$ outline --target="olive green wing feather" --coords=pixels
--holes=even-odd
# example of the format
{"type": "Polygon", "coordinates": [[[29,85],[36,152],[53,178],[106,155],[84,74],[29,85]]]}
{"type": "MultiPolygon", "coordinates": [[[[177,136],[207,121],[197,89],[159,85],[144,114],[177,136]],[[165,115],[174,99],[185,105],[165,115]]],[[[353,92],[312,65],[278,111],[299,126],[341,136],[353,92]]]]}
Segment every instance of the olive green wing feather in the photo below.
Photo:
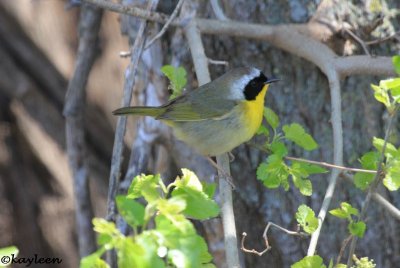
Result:
{"type": "Polygon", "coordinates": [[[209,119],[213,119],[217,120],[228,113],[237,105],[237,101],[226,99],[221,99],[221,97],[214,88],[203,88],[201,87],[182,95],[171,101],[162,107],[165,108],[165,112],[155,118],[159,119],[175,121],[199,121],[209,119]]]}

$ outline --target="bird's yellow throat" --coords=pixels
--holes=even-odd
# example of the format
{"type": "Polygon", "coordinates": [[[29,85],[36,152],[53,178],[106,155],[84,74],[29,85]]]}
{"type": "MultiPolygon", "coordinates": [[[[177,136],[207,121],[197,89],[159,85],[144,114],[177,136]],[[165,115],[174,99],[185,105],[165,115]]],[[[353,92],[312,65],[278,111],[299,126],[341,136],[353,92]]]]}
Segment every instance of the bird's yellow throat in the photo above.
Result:
{"type": "Polygon", "coordinates": [[[266,84],[262,89],[258,95],[256,96],[255,100],[245,101],[244,102],[244,111],[243,115],[242,120],[244,120],[244,124],[247,125],[247,128],[251,136],[255,134],[259,128],[261,124],[263,116],[264,104],[264,99],[269,86],[269,84],[266,84]]]}

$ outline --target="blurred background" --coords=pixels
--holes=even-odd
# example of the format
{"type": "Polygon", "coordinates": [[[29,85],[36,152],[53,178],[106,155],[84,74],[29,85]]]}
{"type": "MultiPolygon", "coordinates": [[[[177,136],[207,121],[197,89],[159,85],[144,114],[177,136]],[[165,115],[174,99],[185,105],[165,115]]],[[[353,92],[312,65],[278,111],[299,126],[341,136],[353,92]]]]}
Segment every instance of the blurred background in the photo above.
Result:
{"type": "MultiPolygon", "coordinates": [[[[62,267],[76,267],[79,260],[75,224],[73,184],[65,147],[65,120],[62,114],[67,84],[73,72],[78,42],[79,5],[75,6],[66,1],[50,0],[1,0],[0,8],[0,246],[17,245],[21,256],[30,257],[34,255],[63,258],[62,267]]],[[[225,36],[202,36],[209,59],[228,61],[230,67],[249,65],[258,67],[282,79],[268,94],[266,104],[276,112],[284,123],[297,122],[304,125],[321,146],[318,150],[306,153],[293,147],[289,155],[328,162],[332,162],[332,149],[329,88],[325,76],[312,64],[261,41],[247,40],[225,36]]],[[[138,21],[128,24],[116,13],[104,11],[97,57],[88,81],[85,126],[92,201],[96,216],[105,217],[109,171],[116,119],[111,112],[120,106],[125,72],[130,59],[119,57],[120,52],[129,50],[129,38],[124,35],[131,29],[121,29],[121,25],[135,29],[138,21]]],[[[234,150],[235,160],[231,166],[237,190],[233,193],[238,235],[247,231],[249,248],[263,249],[262,233],[267,222],[271,221],[290,229],[295,229],[296,223],[293,216],[299,204],[305,203],[318,212],[326,189],[328,176],[320,175],[312,178],[314,193],[312,197],[304,197],[295,189],[267,190],[255,177],[256,166],[265,158],[265,154],[248,145],[243,145],[234,150]]],[[[270,0],[234,1],[220,0],[227,16],[234,20],[268,24],[305,23],[311,20],[322,3],[330,3],[323,16],[326,20],[348,22],[356,29],[361,29],[373,21],[376,15],[371,8],[371,1],[270,0]]],[[[383,107],[374,100],[369,84],[378,82],[380,77],[358,76],[342,80],[342,96],[345,160],[347,165],[358,166],[359,155],[371,149],[372,136],[382,136],[387,117],[383,107]]],[[[183,65],[188,72],[188,89],[197,86],[189,51],[182,30],[171,27],[163,38],[145,53],[138,75],[134,99],[135,103],[143,102],[141,93],[151,79],[159,102],[165,102],[168,97],[167,82],[158,69],[165,64],[183,65]]],[[[378,267],[396,267],[400,261],[400,224],[376,203],[371,204],[366,236],[359,242],[356,255],[373,257],[378,267]]],[[[286,267],[306,254],[308,241],[272,231],[270,241],[273,249],[263,256],[242,255],[246,267],[264,267],[267,262],[273,267],[286,267]]],[[[191,161],[202,161],[191,155],[183,159],[179,151],[153,140],[145,172],[160,172],[171,179],[191,161]]],[[[345,222],[329,216],[322,230],[318,253],[326,259],[335,258],[347,233],[345,222]]],[[[219,218],[195,224],[205,237],[217,265],[223,263],[223,238],[219,218]]],[[[387,17],[400,7],[397,0],[382,0],[382,11],[388,19],[365,38],[369,40],[393,34],[399,29],[399,16],[387,17]]],[[[364,53],[360,46],[345,34],[337,31],[325,42],[340,56],[364,53]]],[[[344,180],[339,182],[333,201],[332,208],[346,200],[359,207],[366,195],[353,187],[350,182],[344,180]]],[[[371,54],[389,56],[399,53],[399,40],[392,39],[370,47],[371,54]]],[[[136,137],[136,122],[130,117],[124,154],[123,177],[129,164],[130,148],[136,137]]],[[[199,1],[198,17],[216,18],[208,1],[199,1]]],[[[158,11],[170,14],[178,1],[163,1],[159,3],[158,11]]],[[[380,193],[396,206],[400,208],[400,196],[380,188],[380,193]]],[[[211,65],[210,69],[213,79],[227,70],[227,66],[211,65]]],[[[159,32],[160,25],[150,24],[149,35],[159,32]]],[[[398,146],[398,124],[391,141],[398,146]]],[[[203,171],[199,178],[213,180],[207,172],[203,171]]]]}

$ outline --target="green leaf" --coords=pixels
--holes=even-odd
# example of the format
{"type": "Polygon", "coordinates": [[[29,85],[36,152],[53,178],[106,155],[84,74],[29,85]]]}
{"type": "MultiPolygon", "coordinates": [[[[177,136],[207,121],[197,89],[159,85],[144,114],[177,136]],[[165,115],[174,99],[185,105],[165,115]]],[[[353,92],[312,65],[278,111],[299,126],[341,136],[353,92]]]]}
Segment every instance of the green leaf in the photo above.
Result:
{"type": "Polygon", "coordinates": [[[191,188],[194,190],[198,191],[202,191],[203,189],[203,187],[200,181],[196,175],[195,173],[188,169],[183,168],[181,171],[182,171],[182,177],[179,177],[175,180],[174,185],[177,187],[184,187],[191,188]]]}
{"type": "Polygon", "coordinates": [[[400,78],[390,78],[392,79],[382,80],[380,82],[380,86],[385,89],[390,90],[391,96],[392,96],[394,100],[398,102],[400,99],[400,78]]]}
{"type": "Polygon", "coordinates": [[[103,246],[107,249],[111,249],[113,247],[113,243],[114,241],[113,236],[109,234],[102,233],[97,235],[97,241],[98,245],[103,246]]]}
{"type": "Polygon", "coordinates": [[[162,234],[164,240],[163,244],[168,247],[168,260],[177,267],[202,267],[199,265],[209,263],[212,259],[212,257],[208,252],[207,245],[203,238],[197,235],[193,225],[186,219],[182,222],[183,226],[179,228],[163,215],[159,215],[155,218],[156,226],[156,230],[162,234]]]}
{"type": "MultiPolygon", "coordinates": [[[[361,165],[364,169],[371,170],[376,170],[380,155],[378,152],[374,151],[370,152],[368,152],[363,155],[360,160],[361,165]]],[[[354,183],[356,187],[362,190],[366,190],[375,177],[375,174],[366,173],[362,172],[357,172],[354,177],[354,183]]]]}
{"type": "Polygon", "coordinates": [[[341,204],[341,208],[349,215],[353,215],[358,216],[359,214],[359,213],[358,209],[355,208],[351,206],[352,205],[346,202],[342,202],[341,204]]]}
{"type": "Polygon", "coordinates": [[[0,257],[7,256],[11,256],[13,253],[15,258],[18,255],[19,251],[17,247],[15,246],[10,246],[6,247],[0,248],[0,257]]]}
{"type": "Polygon", "coordinates": [[[203,220],[218,216],[219,214],[219,208],[215,201],[211,199],[203,192],[194,190],[194,189],[186,187],[181,188],[175,188],[172,193],[172,197],[179,197],[183,198],[186,202],[186,207],[183,213],[188,217],[195,218],[193,219],[203,220]]]}
{"type": "Polygon", "coordinates": [[[191,171],[187,169],[182,169],[183,176],[181,178],[177,178],[174,184],[175,187],[172,193],[172,197],[178,197],[182,198],[186,202],[186,206],[183,212],[187,216],[197,219],[202,220],[217,216],[219,213],[219,208],[215,201],[211,199],[207,194],[203,192],[203,186],[195,174],[191,171]]]}
{"type": "Polygon", "coordinates": [[[379,87],[384,88],[382,89],[388,90],[396,88],[400,86],[400,79],[398,78],[391,78],[389,79],[381,80],[379,84],[379,87]]]}
{"type": "Polygon", "coordinates": [[[312,185],[311,181],[307,178],[312,174],[326,172],[326,170],[316,165],[314,165],[297,161],[293,161],[293,163],[290,169],[289,168],[289,172],[292,176],[293,181],[294,185],[298,188],[303,195],[307,196],[311,196],[312,194],[312,185]]]}
{"type": "Polygon", "coordinates": [[[172,94],[170,98],[174,98],[182,94],[183,89],[187,82],[186,74],[187,76],[186,70],[182,67],[175,67],[171,65],[166,65],[161,68],[162,73],[169,79],[170,83],[170,89],[171,87],[173,93],[172,94]]]}
{"type": "Polygon", "coordinates": [[[356,187],[364,191],[365,190],[369,187],[370,183],[374,180],[375,175],[373,174],[366,173],[362,172],[357,172],[354,176],[354,183],[356,187]]]}
{"type": "MultiPolygon", "coordinates": [[[[392,144],[388,142],[386,143],[386,147],[384,155],[389,158],[398,157],[399,155],[399,153],[393,144],[392,144]]],[[[373,145],[378,151],[378,152],[382,153],[384,144],[384,140],[379,138],[373,137],[373,145]]]]}
{"type": "Polygon", "coordinates": [[[164,239],[162,235],[158,231],[155,230],[145,231],[139,235],[135,236],[135,244],[140,245],[143,250],[141,252],[141,257],[143,260],[143,265],[139,268],[162,268],[166,267],[164,261],[162,260],[166,255],[168,250],[163,244],[164,239]]]}
{"type": "Polygon", "coordinates": [[[364,235],[366,229],[366,225],[363,221],[359,221],[357,222],[350,222],[348,225],[348,229],[351,234],[358,237],[362,238],[364,235]]]}
{"type": "Polygon", "coordinates": [[[312,194],[312,184],[310,180],[292,174],[293,184],[294,182],[295,187],[299,189],[300,193],[306,196],[311,196],[312,194]]]}
{"type": "Polygon", "coordinates": [[[342,202],[340,208],[331,210],[328,212],[334,216],[341,218],[346,218],[350,220],[351,220],[351,215],[353,215],[358,216],[359,214],[358,210],[350,205],[350,204],[346,202],[342,202]]]}
{"type": "Polygon", "coordinates": [[[313,210],[304,204],[299,207],[297,212],[296,213],[296,219],[297,221],[304,230],[306,232],[310,234],[311,234],[317,229],[319,224],[317,219],[313,210]]]}
{"type": "Polygon", "coordinates": [[[134,200],[130,199],[123,195],[118,195],[116,198],[116,202],[118,210],[121,215],[124,219],[130,226],[135,227],[143,225],[144,221],[144,219],[145,209],[143,205],[138,202],[134,200]]]}
{"type": "Polygon", "coordinates": [[[121,268],[128,268],[137,267],[150,268],[150,266],[148,266],[146,261],[144,257],[145,255],[146,250],[139,245],[135,243],[134,242],[131,238],[132,237],[127,237],[123,239],[121,239],[120,243],[116,246],[118,261],[118,267],[121,268]]]}
{"type": "Polygon", "coordinates": [[[260,125],[259,129],[258,129],[256,134],[259,135],[263,135],[267,137],[269,136],[269,132],[268,128],[264,125],[260,125]]]}
{"type": "Polygon", "coordinates": [[[179,228],[184,228],[184,223],[186,220],[182,213],[186,207],[186,201],[180,196],[175,196],[177,197],[172,197],[166,200],[167,199],[161,199],[157,201],[157,205],[159,210],[159,214],[163,215],[166,217],[177,226],[179,226],[179,228]]]}
{"type": "Polygon", "coordinates": [[[270,126],[274,129],[276,129],[279,125],[279,118],[275,112],[271,109],[267,107],[264,107],[264,117],[267,121],[270,126]]]}
{"type": "Polygon", "coordinates": [[[134,199],[138,198],[142,196],[144,197],[146,201],[150,203],[151,202],[156,200],[160,198],[160,194],[158,190],[159,185],[158,184],[160,180],[160,176],[158,175],[145,175],[141,174],[143,175],[136,176],[133,180],[128,190],[127,198],[134,199]]]}
{"type": "Polygon", "coordinates": [[[216,183],[212,183],[202,182],[202,187],[203,185],[204,192],[209,198],[213,198],[216,190],[217,185],[216,183]]]}
{"type": "Polygon", "coordinates": [[[380,155],[378,152],[372,151],[373,152],[368,152],[363,155],[360,160],[361,165],[364,169],[375,170],[377,169],[377,166],[379,161],[380,155]]]}
{"type": "Polygon", "coordinates": [[[101,256],[104,254],[105,250],[104,248],[100,248],[95,252],[87,256],[83,257],[80,261],[80,268],[109,268],[109,266],[105,261],[101,259],[101,256]]]}
{"type": "Polygon", "coordinates": [[[391,191],[397,191],[400,187],[400,161],[394,161],[388,169],[384,179],[383,178],[383,183],[386,188],[391,191]]]}
{"type": "Polygon", "coordinates": [[[296,123],[291,124],[283,126],[283,132],[285,133],[285,137],[290,140],[297,144],[299,146],[309,151],[318,148],[318,145],[312,137],[311,135],[307,134],[302,126],[296,123]]]}
{"type": "Polygon", "coordinates": [[[376,85],[372,84],[371,83],[371,87],[374,91],[374,96],[377,101],[383,103],[387,108],[391,107],[390,99],[388,93],[388,91],[376,85]]]}
{"type": "Polygon", "coordinates": [[[399,76],[400,74],[400,55],[397,55],[392,57],[392,61],[395,71],[399,76]]]}
{"type": "Polygon", "coordinates": [[[275,154],[271,154],[267,159],[267,163],[261,163],[257,169],[257,178],[262,181],[267,188],[276,188],[282,185],[287,191],[288,187],[287,179],[289,175],[286,164],[283,161],[281,156],[275,154]]]}
{"type": "Polygon", "coordinates": [[[277,155],[282,158],[287,155],[288,151],[284,143],[275,140],[269,145],[269,149],[273,152],[273,154],[277,155]]]}
{"type": "Polygon", "coordinates": [[[348,214],[346,212],[339,208],[335,209],[333,209],[329,211],[330,214],[336,217],[346,219],[348,218],[348,214]]]}
{"type": "Polygon", "coordinates": [[[319,256],[317,255],[313,255],[315,256],[307,256],[305,257],[301,260],[291,265],[291,268],[326,268],[326,267],[323,263],[323,259],[319,256]]]}
{"type": "Polygon", "coordinates": [[[117,233],[119,233],[118,229],[116,227],[114,222],[109,222],[106,220],[102,218],[93,218],[92,222],[94,226],[94,231],[101,234],[107,234],[111,235],[117,233]]]}

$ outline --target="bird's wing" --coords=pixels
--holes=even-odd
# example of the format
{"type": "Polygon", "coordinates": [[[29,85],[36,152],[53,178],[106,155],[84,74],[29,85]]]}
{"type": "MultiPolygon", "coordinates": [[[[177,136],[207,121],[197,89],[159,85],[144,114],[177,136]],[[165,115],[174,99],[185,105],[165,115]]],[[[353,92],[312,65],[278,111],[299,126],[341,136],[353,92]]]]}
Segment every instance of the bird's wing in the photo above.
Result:
{"type": "Polygon", "coordinates": [[[201,87],[192,91],[182,95],[162,107],[166,108],[164,113],[157,117],[157,119],[176,121],[199,121],[209,119],[213,119],[217,120],[230,112],[237,105],[237,101],[224,99],[221,100],[214,88],[210,88],[204,89],[201,87]]]}

